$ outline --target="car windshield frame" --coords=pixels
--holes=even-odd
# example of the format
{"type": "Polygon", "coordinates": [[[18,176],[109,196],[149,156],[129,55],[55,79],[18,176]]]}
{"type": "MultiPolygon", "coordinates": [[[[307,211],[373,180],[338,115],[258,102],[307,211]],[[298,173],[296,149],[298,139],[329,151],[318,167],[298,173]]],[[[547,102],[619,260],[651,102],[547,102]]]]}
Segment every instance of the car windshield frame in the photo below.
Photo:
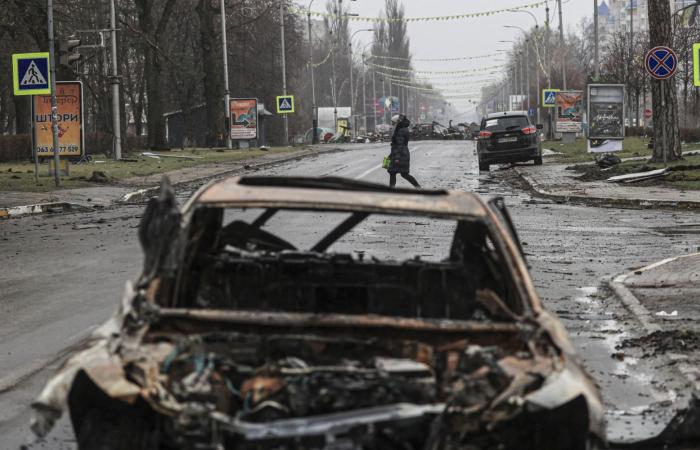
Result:
{"type": "Polygon", "coordinates": [[[524,128],[530,125],[530,123],[526,115],[511,115],[510,116],[506,116],[486,118],[482,126],[482,130],[496,132],[510,131],[524,128]]]}

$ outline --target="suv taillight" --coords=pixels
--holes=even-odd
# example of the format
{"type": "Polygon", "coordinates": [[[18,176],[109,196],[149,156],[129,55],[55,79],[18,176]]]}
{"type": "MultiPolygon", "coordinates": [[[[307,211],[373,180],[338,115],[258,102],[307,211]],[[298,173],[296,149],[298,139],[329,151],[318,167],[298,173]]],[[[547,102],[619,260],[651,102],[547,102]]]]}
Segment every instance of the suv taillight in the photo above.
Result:
{"type": "Polygon", "coordinates": [[[486,139],[491,137],[492,136],[492,132],[488,131],[480,131],[479,136],[480,139],[486,139]]]}
{"type": "Polygon", "coordinates": [[[532,125],[522,129],[522,132],[527,135],[531,134],[535,134],[537,132],[537,128],[533,125],[532,125]]]}

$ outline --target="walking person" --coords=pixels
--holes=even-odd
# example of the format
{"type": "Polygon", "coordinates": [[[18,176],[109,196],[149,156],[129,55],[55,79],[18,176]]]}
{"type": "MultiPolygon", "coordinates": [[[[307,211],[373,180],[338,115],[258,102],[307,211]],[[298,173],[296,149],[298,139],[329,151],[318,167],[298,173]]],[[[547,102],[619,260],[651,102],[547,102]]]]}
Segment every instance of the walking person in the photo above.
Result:
{"type": "Polygon", "coordinates": [[[390,177],[390,187],[396,186],[396,177],[397,173],[412,184],[417,189],[421,187],[417,180],[410,174],[410,153],[408,148],[409,136],[409,128],[410,122],[404,114],[395,115],[390,119],[395,126],[391,142],[391,152],[389,156],[390,163],[387,169],[390,177]]]}

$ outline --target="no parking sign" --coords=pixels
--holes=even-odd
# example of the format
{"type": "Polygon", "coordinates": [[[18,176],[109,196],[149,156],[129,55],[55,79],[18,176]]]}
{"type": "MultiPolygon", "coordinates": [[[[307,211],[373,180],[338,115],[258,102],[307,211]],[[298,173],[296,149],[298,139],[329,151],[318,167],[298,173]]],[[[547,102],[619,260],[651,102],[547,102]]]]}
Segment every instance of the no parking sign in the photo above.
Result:
{"type": "Polygon", "coordinates": [[[645,60],[645,67],[650,76],[659,80],[664,80],[669,78],[676,72],[678,59],[676,54],[671,48],[664,46],[657,46],[647,52],[645,60]]]}

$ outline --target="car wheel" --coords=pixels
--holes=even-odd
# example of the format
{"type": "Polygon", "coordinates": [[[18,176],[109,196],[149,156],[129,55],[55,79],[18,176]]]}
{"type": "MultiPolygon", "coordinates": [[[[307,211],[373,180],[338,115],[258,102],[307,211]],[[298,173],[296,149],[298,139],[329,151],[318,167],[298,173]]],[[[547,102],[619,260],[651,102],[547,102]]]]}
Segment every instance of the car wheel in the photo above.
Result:
{"type": "Polygon", "coordinates": [[[484,163],[480,161],[479,162],[479,170],[482,171],[488,172],[490,170],[490,166],[488,163],[484,163]]]}
{"type": "Polygon", "coordinates": [[[534,160],[534,164],[538,166],[542,165],[543,164],[543,160],[542,157],[536,157],[534,160]]]}

